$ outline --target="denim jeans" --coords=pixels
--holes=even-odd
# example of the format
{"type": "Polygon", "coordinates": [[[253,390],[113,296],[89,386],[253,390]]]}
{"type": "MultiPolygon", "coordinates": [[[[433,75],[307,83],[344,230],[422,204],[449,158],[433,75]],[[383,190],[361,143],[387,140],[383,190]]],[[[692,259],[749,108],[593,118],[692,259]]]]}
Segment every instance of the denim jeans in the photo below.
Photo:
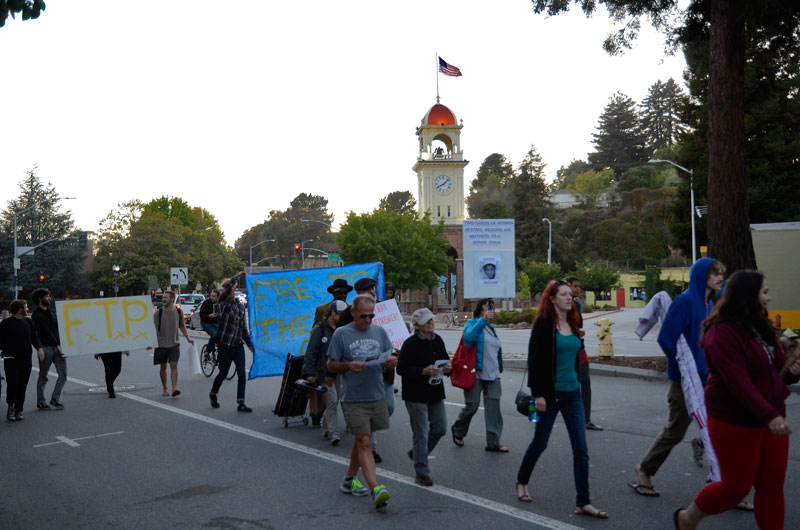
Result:
{"type": "Polygon", "coordinates": [[[209,335],[208,349],[213,352],[216,346],[213,340],[217,332],[218,324],[202,323],[201,325],[203,330],[209,335]]]}
{"type": "Polygon", "coordinates": [[[67,379],[67,365],[66,358],[60,355],[54,346],[43,346],[44,356],[44,360],[39,362],[39,373],[37,383],[37,403],[42,404],[47,404],[44,391],[48,378],[47,376],[51,365],[55,365],[58,375],[51,398],[60,402],[61,393],[64,385],[67,379]]]}
{"type": "Polygon", "coordinates": [[[539,458],[546,448],[558,412],[560,411],[568,432],[573,454],[573,471],[576,490],[576,506],[581,507],[590,503],[588,479],[589,458],[585,435],[585,425],[583,407],[580,389],[570,392],[556,392],[556,401],[553,407],[548,404],[547,410],[540,414],[540,421],[536,423],[534,437],[527,449],[517,475],[517,481],[521,484],[528,484],[530,477],[539,458]]]}
{"type": "Polygon", "coordinates": [[[405,401],[412,430],[412,451],[415,471],[417,476],[429,476],[428,457],[429,453],[433,450],[441,438],[446,432],[446,417],[444,399],[430,403],[426,403],[410,401],[405,401]]]}
{"type": "Polygon", "coordinates": [[[237,376],[237,403],[244,403],[245,399],[246,376],[245,373],[245,356],[243,343],[236,346],[232,346],[219,349],[218,358],[218,374],[213,382],[211,392],[218,393],[222,383],[227,376],[231,363],[235,364],[237,376]]]}

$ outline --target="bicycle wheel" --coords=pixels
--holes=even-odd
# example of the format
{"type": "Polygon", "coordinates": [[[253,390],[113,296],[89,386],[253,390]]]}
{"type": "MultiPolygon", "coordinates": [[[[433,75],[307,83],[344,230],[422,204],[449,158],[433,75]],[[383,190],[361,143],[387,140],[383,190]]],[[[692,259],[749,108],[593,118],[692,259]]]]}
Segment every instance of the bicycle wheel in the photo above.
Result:
{"type": "Polygon", "coordinates": [[[208,352],[208,344],[204,344],[201,350],[201,367],[203,374],[207,377],[211,377],[215,369],[217,364],[216,359],[216,352],[208,352]]]}

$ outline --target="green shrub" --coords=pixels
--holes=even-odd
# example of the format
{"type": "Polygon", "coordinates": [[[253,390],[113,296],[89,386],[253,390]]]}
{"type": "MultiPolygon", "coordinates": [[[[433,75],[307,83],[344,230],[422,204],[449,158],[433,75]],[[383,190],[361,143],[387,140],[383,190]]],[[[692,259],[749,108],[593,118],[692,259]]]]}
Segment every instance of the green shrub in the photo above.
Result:
{"type": "Polygon", "coordinates": [[[534,307],[520,311],[504,311],[500,310],[495,312],[491,322],[493,324],[514,324],[523,323],[532,324],[536,314],[537,308],[535,307],[534,307]]]}

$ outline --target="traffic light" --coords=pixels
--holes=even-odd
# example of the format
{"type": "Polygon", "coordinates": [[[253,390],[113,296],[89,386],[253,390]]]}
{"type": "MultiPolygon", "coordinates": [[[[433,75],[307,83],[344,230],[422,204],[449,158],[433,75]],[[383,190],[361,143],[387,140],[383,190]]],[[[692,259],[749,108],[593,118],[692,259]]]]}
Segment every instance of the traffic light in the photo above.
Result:
{"type": "Polygon", "coordinates": [[[297,243],[295,243],[293,247],[294,249],[295,258],[296,257],[300,257],[301,255],[301,245],[297,243]]]}
{"type": "Polygon", "coordinates": [[[79,248],[81,250],[86,250],[88,246],[88,232],[84,231],[80,231],[78,234],[79,248]]]}
{"type": "Polygon", "coordinates": [[[42,272],[39,277],[40,283],[44,284],[45,278],[45,276],[42,272]]]}

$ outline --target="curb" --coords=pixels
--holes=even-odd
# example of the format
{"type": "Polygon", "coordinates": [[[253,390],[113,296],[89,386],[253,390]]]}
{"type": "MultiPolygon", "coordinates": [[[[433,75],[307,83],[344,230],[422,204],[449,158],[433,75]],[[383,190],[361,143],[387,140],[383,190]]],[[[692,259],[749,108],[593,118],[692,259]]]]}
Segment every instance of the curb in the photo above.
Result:
{"type": "MultiPolygon", "coordinates": [[[[612,377],[637,378],[644,379],[650,381],[667,381],[666,373],[653,370],[649,370],[619,366],[597,364],[595,363],[590,363],[590,374],[612,377]]],[[[528,365],[526,359],[504,359],[503,364],[504,368],[517,371],[524,371],[528,365]]]]}

